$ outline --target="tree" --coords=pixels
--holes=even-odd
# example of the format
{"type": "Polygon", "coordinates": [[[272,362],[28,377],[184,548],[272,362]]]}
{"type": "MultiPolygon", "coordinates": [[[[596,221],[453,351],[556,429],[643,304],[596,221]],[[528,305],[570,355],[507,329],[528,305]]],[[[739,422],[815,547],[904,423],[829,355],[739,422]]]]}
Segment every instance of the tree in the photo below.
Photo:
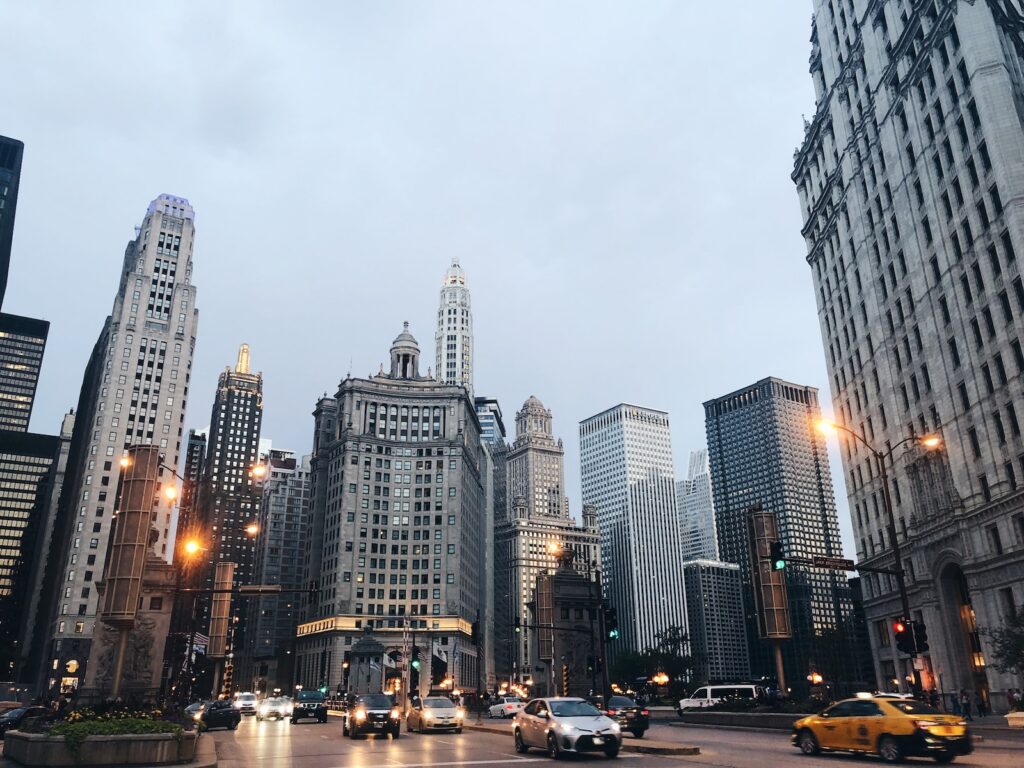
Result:
{"type": "Polygon", "coordinates": [[[994,629],[985,629],[984,634],[990,638],[993,647],[992,660],[993,666],[1000,672],[1009,672],[1024,676],[1024,608],[1015,608],[1006,618],[1002,626],[994,629]]]}
{"type": "Polygon", "coordinates": [[[626,650],[616,654],[615,661],[609,672],[610,680],[618,684],[626,690],[640,677],[645,677],[649,674],[647,669],[648,661],[644,654],[626,650]]]}
{"type": "Polygon", "coordinates": [[[644,655],[648,660],[648,666],[651,672],[664,672],[670,677],[669,687],[670,696],[674,697],[683,693],[694,672],[695,662],[689,651],[689,637],[682,628],[677,626],[670,626],[655,635],[655,646],[647,650],[644,655]]]}

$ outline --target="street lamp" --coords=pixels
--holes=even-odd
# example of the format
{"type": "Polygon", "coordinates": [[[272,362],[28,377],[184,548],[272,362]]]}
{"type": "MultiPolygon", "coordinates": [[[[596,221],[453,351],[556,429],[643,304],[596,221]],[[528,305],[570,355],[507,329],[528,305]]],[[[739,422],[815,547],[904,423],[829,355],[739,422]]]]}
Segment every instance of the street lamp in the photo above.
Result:
{"type": "MultiPolygon", "coordinates": [[[[819,420],[816,425],[819,431],[827,435],[845,432],[864,445],[875,457],[883,489],[883,504],[887,518],[887,526],[894,562],[893,570],[896,577],[904,620],[910,621],[911,617],[904,570],[896,527],[887,472],[886,460],[891,458],[896,449],[908,443],[914,442],[928,450],[936,450],[942,447],[942,438],[935,433],[922,436],[912,435],[900,441],[884,452],[877,449],[861,434],[845,426],[826,420],[819,420]]],[[[919,677],[914,673],[912,687],[915,696],[920,697],[921,690],[919,677]]]]}
{"type": "Polygon", "coordinates": [[[258,524],[254,523],[250,523],[245,529],[246,534],[250,536],[255,536],[259,532],[259,528],[258,524]]]}

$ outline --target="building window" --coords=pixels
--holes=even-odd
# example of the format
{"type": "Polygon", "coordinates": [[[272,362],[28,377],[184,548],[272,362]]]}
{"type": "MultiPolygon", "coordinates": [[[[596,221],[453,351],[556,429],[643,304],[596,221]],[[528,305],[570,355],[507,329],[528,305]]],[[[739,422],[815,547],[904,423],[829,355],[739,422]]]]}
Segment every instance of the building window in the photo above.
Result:
{"type": "Polygon", "coordinates": [[[162,597],[151,597],[150,600],[149,609],[153,611],[158,611],[162,610],[162,597]]]}
{"type": "Polygon", "coordinates": [[[990,525],[987,529],[987,533],[991,547],[995,554],[1000,555],[1004,552],[999,530],[997,525],[990,525]]]}

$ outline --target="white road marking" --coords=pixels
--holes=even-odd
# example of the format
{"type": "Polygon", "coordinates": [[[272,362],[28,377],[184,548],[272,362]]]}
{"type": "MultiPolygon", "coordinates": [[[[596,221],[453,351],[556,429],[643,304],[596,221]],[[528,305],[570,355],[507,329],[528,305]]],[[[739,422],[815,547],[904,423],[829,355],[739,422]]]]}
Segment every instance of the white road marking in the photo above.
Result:
{"type": "Polygon", "coordinates": [[[522,758],[514,756],[510,756],[505,759],[495,760],[463,761],[420,763],[409,764],[407,763],[395,763],[395,768],[432,768],[436,766],[467,766],[490,765],[499,765],[513,763],[517,764],[522,763],[547,762],[545,758],[522,758]]]}

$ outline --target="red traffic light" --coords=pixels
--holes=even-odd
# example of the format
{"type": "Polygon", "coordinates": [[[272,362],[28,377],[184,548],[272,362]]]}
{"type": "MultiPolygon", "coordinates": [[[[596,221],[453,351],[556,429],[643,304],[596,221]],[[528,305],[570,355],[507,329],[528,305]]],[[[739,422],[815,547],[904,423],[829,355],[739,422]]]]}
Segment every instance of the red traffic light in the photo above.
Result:
{"type": "Polygon", "coordinates": [[[900,634],[906,631],[906,626],[904,622],[900,620],[894,622],[893,628],[896,634],[900,634]]]}

